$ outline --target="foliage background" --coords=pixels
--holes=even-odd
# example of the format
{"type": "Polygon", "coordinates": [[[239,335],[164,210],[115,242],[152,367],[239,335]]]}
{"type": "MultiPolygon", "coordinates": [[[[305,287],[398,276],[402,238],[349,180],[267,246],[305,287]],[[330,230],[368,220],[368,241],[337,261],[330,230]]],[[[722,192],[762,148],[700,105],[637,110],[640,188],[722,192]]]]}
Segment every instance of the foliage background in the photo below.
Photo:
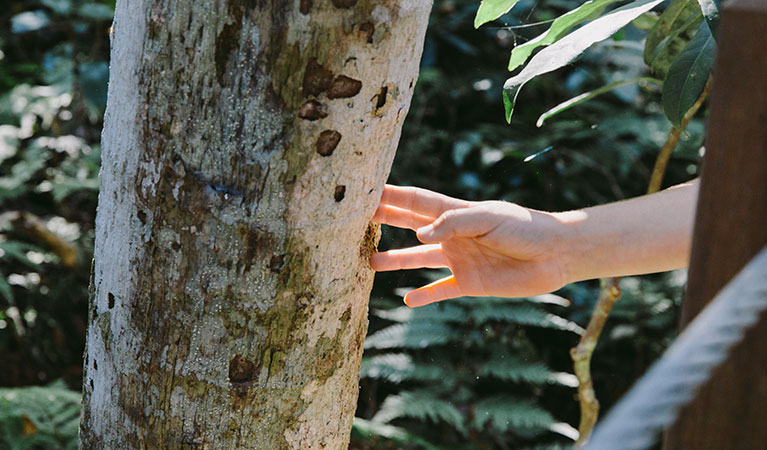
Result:
{"type": "MultiPolygon", "coordinates": [[[[108,30],[114,5],[112,1],[54,0],[10,0],[0,14],[0,385],[0,448],[75,448],[76,440],[77,391],[80,387],[100,148],[99,141],[108,70],[108,30]]],[[[546,29],[520,25],[548,21],[582,2],[561,0],[521,0],[511,13],[476,31],[473,26],[477,0],[436,0],[429,24],[421,73],[389,182],[416,185],[466,199],[502,199],[542,210],[569,210],[644,194],[654,159],[671,126],[662,112],[660,87],[631,84],[565,112],[536,129],[538,115],[570,97],[615,81],[646,74],[641,42],[646,33],[630,25],[615,38],[596,45],[575,64],[529,83],[518,100],[512,125],[505,124],[501,95],[509,49],[546,29]],[[524,158],[551,145],[553,149],[525,163],[524,158]]],[[[360,383],[361,389],[352,449],[466,448],[471,449],[566,448],[579,418],[568,350],[577,342],[579,329],[585,326],[599,288],[593,281],[571,285],[555,295],[529,299],[464,299],[412,310],[401,307],[401,289],[422,284],[440,275],[427,271],[379,274],[371,300],[370,328],[360,383]]],[[[667,346],[674,333],[685,276],[684,272],[622,280],[623,296],[611,317],[594,358],[593,367],[597,395],[607,409],[667,346]]],[[[697,174],[703,124],[696,119],[671,160],[665,186],[687,180],[697,174]]],[[[416,245],[413,233],[385,228],[381,249],[416,245]]]]}

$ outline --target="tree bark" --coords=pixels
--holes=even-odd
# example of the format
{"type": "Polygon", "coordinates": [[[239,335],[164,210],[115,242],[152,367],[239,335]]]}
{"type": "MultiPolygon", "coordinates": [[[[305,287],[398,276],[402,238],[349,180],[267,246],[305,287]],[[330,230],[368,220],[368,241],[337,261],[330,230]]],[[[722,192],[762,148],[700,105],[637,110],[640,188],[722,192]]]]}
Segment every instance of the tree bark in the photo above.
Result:
{"type": "Polygon", "coordinates": [[[391,165],[416,78],[431,1],[399,0],[222,0],[199,2],[168,0],[118,0],[115,16],[108,102],[103,137],[103,155],[85,368],[81,444],[83,448],[343,449],[347,447],[357,396],[358,371],[367,324],[367,302],[374,274],[366,262],[378,236],[370,222],[391,165]]]}

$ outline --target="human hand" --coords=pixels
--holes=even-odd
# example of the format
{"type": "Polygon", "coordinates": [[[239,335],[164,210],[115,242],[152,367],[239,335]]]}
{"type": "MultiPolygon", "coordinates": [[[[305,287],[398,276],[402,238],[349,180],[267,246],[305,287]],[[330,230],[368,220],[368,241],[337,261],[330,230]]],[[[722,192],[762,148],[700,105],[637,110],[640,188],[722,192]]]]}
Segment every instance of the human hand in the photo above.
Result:
{"type": "Polygon", "coordinates": [[[387,185],[372,221],[402,228],[416,229],[418,239],[426,245],[377,253],[371,256],[370,265],[376,271],[449,267],[452,275],[407,293],[404,300],[408,306],[417,307],[443,300],[463,296],[488,296],[521,297],[537,295],[557,290],[567,282],[559,256],[559,249],[564,233],[563,224],[552,214],[522,207],[515,204],[499,201],[470,202],[453,198],[424,189],[387,185]]]}

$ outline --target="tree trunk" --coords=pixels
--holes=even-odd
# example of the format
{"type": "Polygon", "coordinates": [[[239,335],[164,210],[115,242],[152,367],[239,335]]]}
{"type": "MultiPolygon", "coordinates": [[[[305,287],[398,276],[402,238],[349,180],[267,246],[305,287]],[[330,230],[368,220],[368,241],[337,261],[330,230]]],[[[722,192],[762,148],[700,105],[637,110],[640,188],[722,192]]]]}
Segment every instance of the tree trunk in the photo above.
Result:
{"type": "Polygon", "coordinates": [[[112,63],[103,144],[103,154],[84,387],[81,439],[83,448],[341,449],[347,447],[358,391],[358,372],[367,322],[367,300],[374,275],[367,262],[378,234],[370,222],[391,164],[415,83],[430,6],[429,0],[224,0],[197,2],[166,0],[118,0],[113,31],[112,63]]]}

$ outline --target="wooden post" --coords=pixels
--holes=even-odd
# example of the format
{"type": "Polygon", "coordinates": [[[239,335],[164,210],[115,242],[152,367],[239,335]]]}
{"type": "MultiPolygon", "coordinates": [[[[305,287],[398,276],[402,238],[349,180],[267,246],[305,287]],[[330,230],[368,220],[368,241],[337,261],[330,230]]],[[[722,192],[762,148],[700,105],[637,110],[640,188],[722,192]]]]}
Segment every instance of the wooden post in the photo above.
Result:
{"type": "MultiPolygon", "coordinates": [[[[682,312],[682,327],[690,322],[706,304],[767,242],[767,48],[762,37],[767,27],[767,2],[763,0],[734,0],[724,8],[718,39],[719,49],[714,74],[715,78],[708,128],[687,290],[682,312]]],[[[767,319],[763,319],[734,350],[727,362],[719,368],[690,405],[683,410],[678,421],[668,432],[664,448],[668,450],[763,450],[767,444],[767,319]]]]}

